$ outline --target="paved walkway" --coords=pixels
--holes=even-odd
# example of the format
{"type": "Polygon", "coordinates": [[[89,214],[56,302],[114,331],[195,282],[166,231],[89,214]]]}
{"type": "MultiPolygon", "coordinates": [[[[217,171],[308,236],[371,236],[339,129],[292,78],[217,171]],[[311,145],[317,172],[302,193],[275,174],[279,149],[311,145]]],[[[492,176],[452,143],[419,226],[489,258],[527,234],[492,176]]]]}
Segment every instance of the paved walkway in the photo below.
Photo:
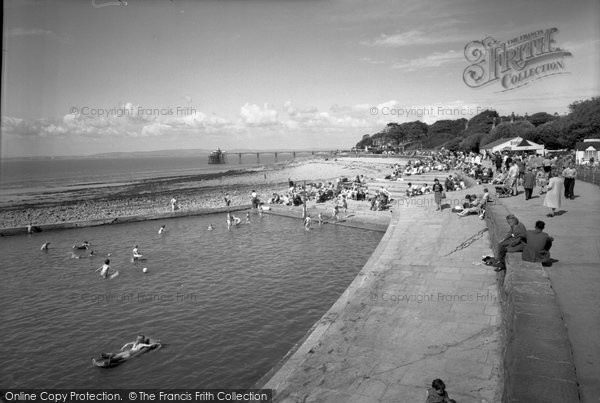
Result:
{"type": "MultiPolygon", "coordinates": [[[[576,199],[572,200],[564,200],[561,209],[563,213],[552,218],[545,217],[550,210],[543,206],[544,196],[525,201],[523,192],[514,197],[499,199],[502,204],[522,221],[528,229],[534,229],[535,221],[541,220],[546,223],[545,231],[555,238],[551,253],[553,258],[560,260],[551,267],[545,268],[557,295],[558,303],[567,326],[569,338],[572,346],[580,394],[583,402],[597,402],[600,395],[600,344],[598,340],[600,333],[600,253],[600,187],[580,181],[576,181],[575,188],[576,199]]],[[[539,195],[539,190],[535,189],[533,195],[539,195]]]]}
{"type": "MultiPolygon", "coordinates": [[[[501,319],[495,273],[488,267],[480,265],[482,255],[491,254],[485,222],[474,216],[460,218],[450,211],[436,212],[433,196],[419,197],[422,201],[395,207],[390,227],[379,246],[355,280],[323,318],[317,323],[305,341],[263,387],[276,389],[275,401],[294,402],[420,402],[425,400],[425,392],[435,378],[444,379],[451,397],[461,402],[499,402],[502,394],[501,319]]],[[[466,191],[448,193],[453,200],[462,199],[466,191]]]]}

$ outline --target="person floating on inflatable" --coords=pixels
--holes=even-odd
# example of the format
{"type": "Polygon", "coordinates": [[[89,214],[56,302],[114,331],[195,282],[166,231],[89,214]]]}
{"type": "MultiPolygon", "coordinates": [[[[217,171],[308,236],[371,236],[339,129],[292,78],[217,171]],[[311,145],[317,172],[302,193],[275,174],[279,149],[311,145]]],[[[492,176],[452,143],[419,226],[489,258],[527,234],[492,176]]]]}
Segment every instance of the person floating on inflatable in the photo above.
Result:
{"type": "Polygon", "coordinates": [[[150,348],[155,347],[157,343],[151,344],[150,339],[142,335],[138,335],[135,341],[127,343],[121,348],[119,353],[102,353],[100,357],[108,359],[107,363],[103,365],[105,366],[110,367],[111,361],[118,363],[127,360],[144,348],[150,348]]]}

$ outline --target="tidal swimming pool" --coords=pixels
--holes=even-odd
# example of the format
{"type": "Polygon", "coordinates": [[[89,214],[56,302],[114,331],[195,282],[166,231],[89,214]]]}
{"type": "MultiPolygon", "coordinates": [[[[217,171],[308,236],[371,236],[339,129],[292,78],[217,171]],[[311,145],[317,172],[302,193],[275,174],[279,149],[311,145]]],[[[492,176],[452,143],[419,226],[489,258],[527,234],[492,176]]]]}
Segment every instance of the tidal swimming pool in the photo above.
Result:
{"type": "Polygon", "coordinates": [[[348,228],[334,225],[313,226],[313,230],[305,231],[300,220],[268,215],[251,214],[251,222],[227,231],[224,214],[37,233],[32,235],[0,238],[3,280],[0,284],[0,312],[2,343],[1,388],[243,388],[251,386],[280,360],[337,299],[364,265],[382,237],[383,233],[348,228]],[[163,348],[143,354],[115,368],[103,369],[92,366],[91,359],[101,352],[116,351],[140,333],[162,340],[163,348]],[[107,281],[95,271],[110,252],[111,268],[119,270],[119,276],[107,281]],[[72,257],[72,244],[90,241],[96,257],[86,257],[86,251],[75,251],[79,259],[72,257]],[[136,244],[146,260],[131,263],[132,248],[136,244]],[[39,249],[44,242],[52,242],[46,253],[39,249]],[[158,227],[166,225],[166,234],[158,235],[158,227]],[[205,230],[210,222],[216,227],[213,231],[205,230]]]}

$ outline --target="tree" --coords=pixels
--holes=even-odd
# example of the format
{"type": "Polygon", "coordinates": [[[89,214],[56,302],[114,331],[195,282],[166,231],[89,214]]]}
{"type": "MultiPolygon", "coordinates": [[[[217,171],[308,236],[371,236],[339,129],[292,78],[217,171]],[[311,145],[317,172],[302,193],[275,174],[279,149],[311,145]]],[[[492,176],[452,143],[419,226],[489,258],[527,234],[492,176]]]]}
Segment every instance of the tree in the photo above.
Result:
{"type": "Polygon", "coordinates": [[[481,137],[486,133],[474,133],[463,139],[459,144],[458,148],[464,151],[471,152],[479,152],[480,142],[481,137]]]}
{"type": "Polygon", "coordinates": [[[534,113],[529,119],[529,123],[530,122],[536,127],[541,125],[549,121],[556,119],[557,117],[545,112],[536,112],[538,113],[534,113]]]}
{"type": "Polygon", "coordinates": [[[596,136],[600,133],[600,97],[595,97],[588,100],[575,102],[569,106],[570,112],[568,116],[571,122],[571,130],[567,135],[572,143],[588,138],[596,136]]]}
{"type": "Polygon", "coordinates": [[[443,120],[437,121],[428,127],[428,131],[425,139],[422,145],[426,148],[435,148],[443,145],[454,138],[458,137],[465,128],[467,120],[463,118],[455,120],[443,120]]]}
{"type": "Polygon", "coordinates": [[[571,131],[571,124],[567,116],[550,121],[535,128],[526,138],[542,144],[551,149],[560,149],[573,147],[575,143],[571,140],[569,138],[566,134],[571,131]]]}
{"type": "Polygon", "coordinates": [[[503,122],[487,133],[481,138],[480,146],[483,146],[499,139],[504,138],[511,138],[518,137],[527,138],[534,131],[535,127],[532,123],[526,120],[521,120],[513,123],[507,122],[503,122]]]}

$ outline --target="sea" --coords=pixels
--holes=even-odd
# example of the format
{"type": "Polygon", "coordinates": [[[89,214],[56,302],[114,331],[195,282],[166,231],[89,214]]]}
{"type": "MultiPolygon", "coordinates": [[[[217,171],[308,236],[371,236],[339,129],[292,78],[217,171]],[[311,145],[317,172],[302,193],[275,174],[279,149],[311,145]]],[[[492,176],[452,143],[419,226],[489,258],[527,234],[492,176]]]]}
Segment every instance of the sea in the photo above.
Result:
{"type": "MultiPolygon", "coordinates": [[[[180,176],[210,174],[235,170],[251,169],[263,166],[272,166],[275,162],[275,155],[267,153],[260,155],[260,161],[257,161],[256,154],[242,154],[241,163],[237,153],[229,154],[227,164],[208,164],[208,152],[190,156],[169,155],[135,156],[127,155],[115,157],[108,156],[40,158],[4,159],[0,160],[0,202],[24,198],[28,195],[44,192],[51,192],[125,184],[152,178],[163,178],[180,176]]],[[[277,157],[277,162],[292,160],[292,154],[280,153],[277,157]]],[[[305,158],[308,156],[304,155],[297,158],[305,158]]]]}

